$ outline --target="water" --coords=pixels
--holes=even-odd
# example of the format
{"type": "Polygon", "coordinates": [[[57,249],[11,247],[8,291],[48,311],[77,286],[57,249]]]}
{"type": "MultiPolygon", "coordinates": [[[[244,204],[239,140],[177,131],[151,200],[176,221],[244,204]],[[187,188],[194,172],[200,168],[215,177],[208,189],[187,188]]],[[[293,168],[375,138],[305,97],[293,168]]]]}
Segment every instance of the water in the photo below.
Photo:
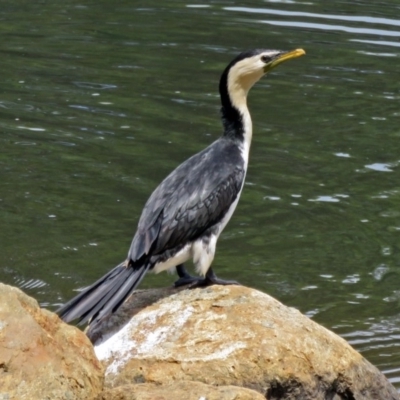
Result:
{"type": "MultiPolygon", "coordinates": [[[[344,337],[387,376],[400,389],[400,190],[399,178],[400,148],[400,89],[398,81],[400,22],[400,2],[372,2],[275,1],[255,2],[216,1],[204,3],[160,2],[80,2],[68,0],[62,3],[3,2],[0,16],[3,40],[0,45],[2,76],[0,95],[0,196],[1,228],[0,280],[20,287],[51,310],[71,297],[78,289],[90,283],[125,257],[145,200],[160,181],[181,162],[220,136],[218,81],[222,69],[240,50],[259,47],[285,49],[303,47],[308,55],[281,66],[252,90],[249,101],[255,130],[247,182],[236,213],[220,239],[214,266],[219,275],[265,291],[344,337]]],[[[164,274],[146,277],[141,287],[166,286],[175,278],[164,274]]]]}

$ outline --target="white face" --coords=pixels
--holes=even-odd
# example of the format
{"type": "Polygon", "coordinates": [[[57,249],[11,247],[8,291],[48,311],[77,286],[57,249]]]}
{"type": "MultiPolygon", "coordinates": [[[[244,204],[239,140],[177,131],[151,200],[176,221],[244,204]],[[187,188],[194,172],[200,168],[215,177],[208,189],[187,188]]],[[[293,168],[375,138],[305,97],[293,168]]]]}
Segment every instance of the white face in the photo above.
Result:
{"type": "Polygon", "coordinates": [[[267,50],[253,56],[245,58],[233,65],[230,69],[228,75],[228,90],[232,103],[237,109],[246,110],[246,98],[249,90],[260,78],[275,67],[288,60],[299,57],[305,54],[304,49],[296,49],[291,51],[285,52],[274,50],[267,50]]]}
{"type": "Polygon", "coordinates": [[[230,69],[228,77],[228,87],[229,87],[231,96],[236,97],[236,95],[246,96],[251,87],[265,74],[264,69],[267,64],[276,56],[282,52],[279,51],[267,51],[244,59],[238,62],[230,69]]]}
{"type": "Polygon", "coordinates": [[[281,51],[277,51],[266,51],[262,53],[256,55],[252,57],[246,58],[240,61],[233,66],[231,72],[235,69],[235,75],[243,78],[250,75],[258,76],[257,80],[264,74],[264,70],[265,66],[273,60],[278,55],[282,53],[281,51]]]}

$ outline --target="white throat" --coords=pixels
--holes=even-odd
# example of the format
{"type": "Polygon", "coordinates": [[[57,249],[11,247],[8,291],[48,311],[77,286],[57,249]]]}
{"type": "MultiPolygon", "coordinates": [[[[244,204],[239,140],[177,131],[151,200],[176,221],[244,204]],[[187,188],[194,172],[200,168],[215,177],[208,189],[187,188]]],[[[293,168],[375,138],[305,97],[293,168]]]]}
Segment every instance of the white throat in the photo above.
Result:
{"type": "Polygon", "coordinates": [[[247,168],[250,147],[252,138],[252,120],[247,105],[247,96],[250,89],[263,75],[262,69],[258,69],[254,71],[251,70],[252,63],[249,63],[248,60],[242,60],[233,66],[228,75],[228,81],[227,83],[230,99],[232,106],[236,108],[242,117],[243,131],[242,154],[245,161],[245,165],[247,168]]]}

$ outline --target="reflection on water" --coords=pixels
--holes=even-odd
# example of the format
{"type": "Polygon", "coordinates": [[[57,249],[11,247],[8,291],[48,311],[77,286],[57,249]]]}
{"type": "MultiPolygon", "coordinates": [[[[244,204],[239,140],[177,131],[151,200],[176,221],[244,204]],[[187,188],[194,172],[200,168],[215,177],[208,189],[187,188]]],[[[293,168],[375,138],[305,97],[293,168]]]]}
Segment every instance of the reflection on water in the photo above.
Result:
{"type": "MultiPolygon", "coordinates": [[[[238,7],[224,7],[225,10],[230,11],[263,15],[272,15],[281,16],[284,20],[255,20],[255,22],[285,27],[293,27],[303,29],[330,31],[339,31],[359,35],[373,35],[381,37],[400,37],[400,31],[396,30],[387,30],[372,28],[371,25],[385,25],[395,27],[400,27],[400,20],[394,19],[362,15],[358,16],[348,15],[338,15],[334,14],[293,11],[264,8],[238,7]],[[358,24],[357,26],[339,25],[331,23],[317,23],[304,21],[304,19],[319,19],[331,21],[344,21],[358,24]],[[360,27],[360,25],[365,25],[370,27],[360,27]],[[294,18],[300,19],[297,21],[293,21],[294,18]]],[[[376,41],[348,38],[347,40],[367,43],[371,44],[393,46],[398,47],[400,43],[387,41],[376,41]]],[[[389,53],[372,53],[368,52],[367,55],[390,56],[395,56],[395,54],[389,53]]]]}
{"type": "MultiPolygon", "coordinates": [[[[0,103],[1,149],[0,210],[2,218],[0,268],[2,281],[22,288],[50,309],[60,304],[125,258],[142,207],[154,187],[181,162],[216,139],[221,131],[217,90],[219,75],[231,58],[243,49],[257,47],[288,49],[304,47],[308,56],[271,74],[251,92],[249,100],[255,131],[247,180],[239,207],[219,242],[215,265],[218,274],[257,288],[294,307],[344,337],[387,375],[391,382],[400,388],[400,265],[399,108],[398,69],[400,22],[397,4],[391,3],[266,1],[256,9],[253,2],[192,4],[150,2],[143,8],[129,2],[76,4],[72,1],[44,5],[19,1],[3,5],[1,13],[4,39],[0,45],[3,70],[0,103]]],[[[170,285],[174,278],[164,275],[147,277],[141,287],[170,285]]]]}
{"type": "Polygon", "coordinates": [[[230,11],[237,11],[260,14],[279,15],[287,17],[295,17],[316,18],[332,20],[350,21],[354,22],[361,23],[365,22],[371,24],[383,24],[387,25],[400,26],[400,20],[396,20],[384,18],[378,18],[370,16],[357,16],[339,15],[325,14],[306,12],[293,11],[259,8],[237,7],[226,7],[223,9],[230,11]]]}
{"type": "Polygon", "coordinates": [[[389,31],[385,30],[365,28],[356,28],[347,26],[339,25],[333,25],[303,22],[299,21],[297,22],[283,21],[265,20],[261,20],[257,22],[268,24],[280,26],[294,27],[306,29],[317,29],[326,31],[328,30],[337,31],[341,31],[349,33],[373,35],[398,37],[400,36],[400,32],[389,31]]]}
{"type": "MultiPolygon", "coordinates": [[[[350,39],[351,41],[363,43],[368,44],[374,44],[378,46],[387,46],[400,47],[400,43],[396,42],[386,41],[379,41],[356,39],[350,39]]],[[[379,54],[382,54],[384,56],[397,56],[396,54],[386,53],[377,53],[379,54]]],[[[364,52],[364,54],[369,55],[378,55],[376,53],[364,52]]]]}

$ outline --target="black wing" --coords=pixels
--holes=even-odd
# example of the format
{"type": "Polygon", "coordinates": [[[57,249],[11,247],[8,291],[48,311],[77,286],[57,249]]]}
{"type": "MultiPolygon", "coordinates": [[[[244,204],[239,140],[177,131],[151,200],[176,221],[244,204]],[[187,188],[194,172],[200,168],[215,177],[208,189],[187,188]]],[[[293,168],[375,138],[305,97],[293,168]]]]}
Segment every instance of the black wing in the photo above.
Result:
{"type": "Polygon", "coordinates": [[[183,245],[197,238],[204,232],[222,219],[239,194],[245,177],[244,162],[239,149],[236,144],[226,138],[221,138],[204,150],[188,159],[170,174],[156,189],[147,201],[138,224],[138,229],[133,239],[128,256],[133,263],[148,255],[154,256],[183,245]]]}

